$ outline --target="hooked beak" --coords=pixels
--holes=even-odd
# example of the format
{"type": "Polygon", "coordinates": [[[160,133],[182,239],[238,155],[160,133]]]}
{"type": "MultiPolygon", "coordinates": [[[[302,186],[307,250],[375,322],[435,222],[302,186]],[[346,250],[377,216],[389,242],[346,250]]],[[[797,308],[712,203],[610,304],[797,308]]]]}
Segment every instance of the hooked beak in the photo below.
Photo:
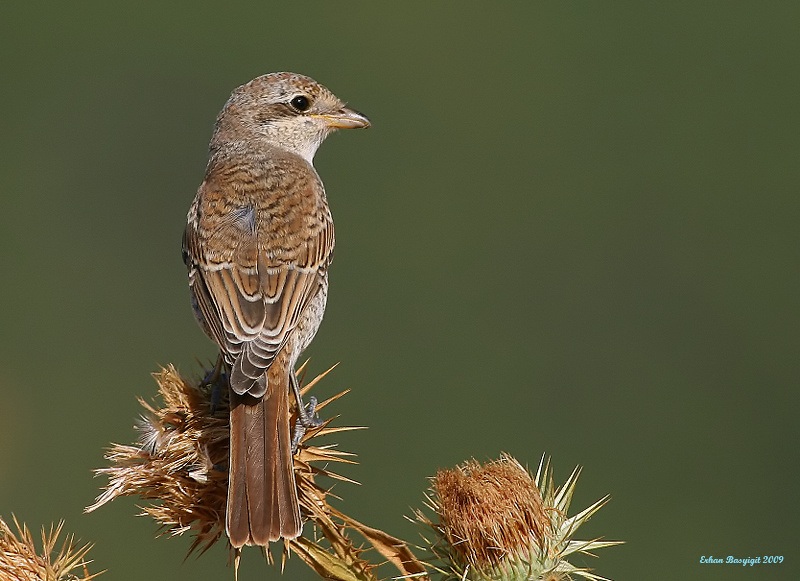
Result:
{"type": "Polygon", "coordinates": [[[316,114],[312,116],[323,120],[330,129],[343,129],[366,128],[371,126],[369,119],[364,115],[354,110],[347,107],[343,107],[334,113],[322,114],[316,114]]]}

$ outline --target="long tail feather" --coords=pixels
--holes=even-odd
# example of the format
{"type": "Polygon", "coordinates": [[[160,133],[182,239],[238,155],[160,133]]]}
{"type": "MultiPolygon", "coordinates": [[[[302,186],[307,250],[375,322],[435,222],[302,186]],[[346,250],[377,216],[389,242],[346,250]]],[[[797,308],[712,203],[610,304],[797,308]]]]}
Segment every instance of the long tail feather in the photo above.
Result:
{"type": "Polygon", "coordinates": [[[255,398],[247,394],[237,395],[231,389],[230,436],[230,464],[226,527],[232,547],[238,548],[244,545],[264,546],[281,538],[296,538],[301,532],[300,514],[293,468],[289,419],[289,384],[288,371],[282,373],[281,365],[273,365],[268,372],[267,393],[261,398],[255,398]]]}

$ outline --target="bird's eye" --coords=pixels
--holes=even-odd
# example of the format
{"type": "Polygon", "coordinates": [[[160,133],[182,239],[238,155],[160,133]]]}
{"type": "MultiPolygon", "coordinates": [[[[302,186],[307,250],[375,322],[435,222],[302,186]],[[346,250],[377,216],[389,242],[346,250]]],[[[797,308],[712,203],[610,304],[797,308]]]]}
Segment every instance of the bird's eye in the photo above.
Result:
{"type": "Polygon", "coordinates": [[[298,111],[306,111],[310,106],[310,101],[306,96],[302,95],[297,95],[291,99],[290,104],[292,107],[298,111]]]}

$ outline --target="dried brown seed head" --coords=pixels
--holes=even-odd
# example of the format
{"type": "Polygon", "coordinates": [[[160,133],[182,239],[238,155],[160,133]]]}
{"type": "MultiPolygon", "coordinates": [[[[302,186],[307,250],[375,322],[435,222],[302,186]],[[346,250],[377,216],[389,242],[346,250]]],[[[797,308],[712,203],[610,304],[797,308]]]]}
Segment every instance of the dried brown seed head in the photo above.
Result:
{"type": "Polygon", "coordinates": [[[476,460],[471,460],[453,469],[440,470],[433,480],[433,490],[438,498],[441,527],[455,550],[467,563],[481,568],[498,565],[507,554],[528,552],[532,542],[541,546],[543,537],[549,532],[549,523],[538,488],[528,472],[512,458],[506,456],[482,466],[476,460]]]}

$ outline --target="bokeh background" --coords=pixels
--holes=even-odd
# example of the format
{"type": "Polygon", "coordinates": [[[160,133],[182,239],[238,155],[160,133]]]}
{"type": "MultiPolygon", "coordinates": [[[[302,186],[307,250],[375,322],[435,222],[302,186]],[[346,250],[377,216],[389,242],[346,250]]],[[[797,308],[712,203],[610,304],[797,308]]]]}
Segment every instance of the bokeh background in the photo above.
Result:
{"type": "MultiPolygon", "coordinates": [[[[374,120],[373,129],[330,137],[316,156],[338,227],[327,317],[310,351],[312,373],[342,362],[319,393],[353,389],[334,409],[345,422],[370,428],[337,440],[362,462],[344,471],[363,486],[337,485],[341,508],[363,521],[417,542],[418,530],[402,517],[421,505],[428,476],[471,457],[487,461],[505,450],[534,468],[543,452],[551,453],[560,482],[578,464],[585,466],[573,507],[582,508],[609,492],[613,501],[588,523],[583,534],[629,541],[578,561],[613,579],[798,579],[798,286],[800,147],[800,6],[792,2],[551,3],[429,2],[377,3],[143,2],[6,2],[0,10],[0,187],[0,257],[4,269],[0,291],[0,515],[15,514],[35,528],[65,517],[67,529],[96,544],[92,555],[108,579],[233,579],[221,545],[199,558],[182,561],[191,539],[154,539],[154,523],[137,517],[136,500],[122,499],[88,516],[82,514],[104,481],[91,478],[109,441],[132,442],[139,397],[155,395],[151,372],[170,361],[192,376],[215,352],[191,316],[179,245],[186,211],[203,174],[214,117],[234,87],[266,71],[291,70],[311,75],[374,120]],[[699,564],[700,555],[752,557],[784,554],[785,564],[747,569],[699,564]]],[[[277,579],[253,549],[245,554],[241,579],[277,579]]],[[[293,558],[287,578],[315,579],[293,558]]]]}

